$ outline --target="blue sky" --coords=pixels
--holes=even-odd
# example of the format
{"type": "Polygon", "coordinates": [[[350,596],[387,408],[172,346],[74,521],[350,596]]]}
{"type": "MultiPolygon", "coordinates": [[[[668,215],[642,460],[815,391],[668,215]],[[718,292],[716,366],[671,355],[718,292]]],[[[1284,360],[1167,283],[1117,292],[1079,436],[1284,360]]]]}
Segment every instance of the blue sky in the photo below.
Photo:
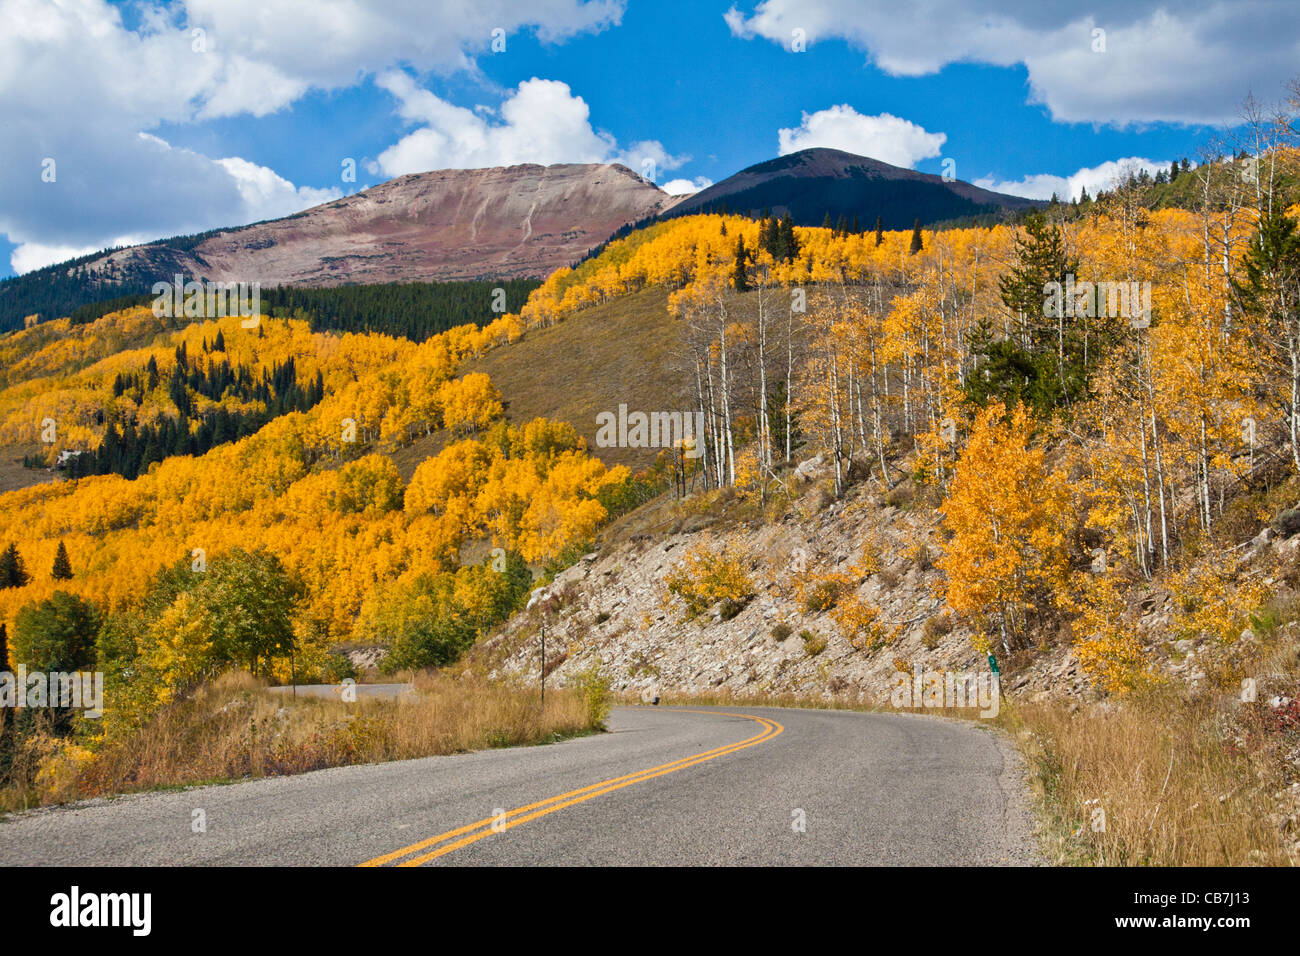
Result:
{"type": "Polygon", "coordinates": [[[1026,195],[1095,191],[1125,158],[1151,164],[1189,156],[1233,119],[1246,93],[1273,100],[1299,65],[1300,17],[1273,0],[1057,3],[931,0],[924,10],[873,0],[769,0],[759,4],[677,0],[478,2],[467,12],[399,0],[194,0],[165,4],[92,0],[0,0],[0,124],[10,131],[0,149],[0,274],[7,275],[119,241],[134,241],[279,216],[407,171],[518,162],[622,161],[680,192],[805,145],[832,145],[936,174],[951,159],[958,178],[1026,195]],[[355,184],[339,178],[348,158],[358,166],[355,184]],[[492,30],[500,28],[506,50],[492,52],[492,30]],[[40,176],[50,158],[58,173],[52,182],[40,176]]]}

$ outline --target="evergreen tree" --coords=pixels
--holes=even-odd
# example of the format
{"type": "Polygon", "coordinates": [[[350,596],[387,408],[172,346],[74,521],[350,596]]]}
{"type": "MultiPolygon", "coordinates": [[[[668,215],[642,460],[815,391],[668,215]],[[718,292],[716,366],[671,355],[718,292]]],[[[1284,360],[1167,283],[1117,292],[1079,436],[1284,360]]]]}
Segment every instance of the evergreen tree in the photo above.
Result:
{"type": "Polygon", "coordinates": [[[30,580],[15,543],[10,543],[7,549],[0,556],[0,588],[12,588],[24,586],[30,580]]]}
{"type": "Polygon", "coordinates": [[[743,236],[738,236],[735,253],[735,263],[733,269],[733,286],[738,293],[748,291],[749,287],[746,270],[746,261],[748,254],[744,244],[743,236]]]}
{"type": "Polygon", "coordinates": [[[1259,221],[1258,231],[1249,244],[1242,262],[1243,278],[1233,283],[1238,302],[1247,313],[1266,319],[1273,317],[1287,318],[1297,307],[1297,285],[1300,280],[1300,234],[1296,230],[1296,222],[1280,210],[1266,211],[1259,221]]]}
{"type": "Polygon", "coordinates": [[[771,253],[778,262],[789,262],[797,257],[799,245],[794,230],[793,221],[789,213],[779,221],[773,220],[772,230],[774,237],[771,253]]]}
{"type": "Polygon", "coordinates": [[[915,221],[910,247],[910,254],[915,255],[923,250],[923,241],[921,227],[918,217],[915,221]]]}
{"type": "Polygon", "coordinates": [[[15,623],[14,650],[18,660],[37,670],[48,672],[77,670],[94,663],[95,643],[101,621],[101,615],[96,607],[78,596],[56,590],[48,599],[25,605],[18,613],[15,623]]]}
{"type": "Polygon", "coordinates": [[[882,217],[878,215],[875,226],[875,244],[878,248],[883,242],[883,224],[882,217]]]}
{"type": "Polygon", "coordinates": [[[1241,264],[1241,277],[1233,279],[1234,298],[1248,318],[1247,327],[1265,361],[1263,367],[1272,394],[1287,397],[1281,400],[1283,419],[1290,423],[1289,436],[1294,462],[1300,463],[1300,386],[1300,236],[1296,221],[1276,206],[1263,209],[1257,232],[1250,241],[1241,264]]]}
{"type": "Polygon", "coordinates": [[[52,580],[70,580],[73,576],[71,565],[64,543],[61,540],[58,545],[51,573],[52,580]]]}
{"type": "Polygon", "coordinates": [[[1088,371],[1084,357],[1093,365],[1104,355],[1112,329],[1090,328],[1085,318],[1066,319],[1063,298],[1060,314],[1049,314],[1044,304],[1052,284],[1063,291],[1079,264],[1068,254],[1060,227],[1048,223],[1040,213],[1027,218],[1024,235],[1015,239],[1016,263],[999,278],[999,291],[1003,302],[1014,317],[1020,333],[1009,339],[982,334],[972,336],[972,349],[982,358],[983,375],[972,377],[966,392],[980,404],[997,395],[1012,404],[1021,400],[1043,414],[1085,395],[1088,371]]]}

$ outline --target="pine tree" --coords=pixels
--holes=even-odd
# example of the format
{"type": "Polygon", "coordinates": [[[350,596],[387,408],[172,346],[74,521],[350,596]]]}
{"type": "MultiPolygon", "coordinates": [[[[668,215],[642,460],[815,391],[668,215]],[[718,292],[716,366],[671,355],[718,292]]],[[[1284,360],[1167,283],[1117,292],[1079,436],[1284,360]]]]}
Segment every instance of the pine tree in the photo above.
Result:
{"type": "Polygon", "coordinates": [[[875,227],[875,245],[878,247],[883,244],[883,226],[882,217],[878,215],[875,227]]]}
{"type": "Polygon", "coordinates": [[[914,228],[910,246],[910,254],[915,255],[923,250],[923,241],[921,227],[918,217],[914,224],[914,228]]]}
{"type": "Polygon", "coordinates": [[[51,573],[52,580],[70,580],[73,576],[71,565],[64,542],[60,541],[58,545],[51,573]]]}
{"type": "Polygon", "coordinates": [[[1265,209],[1241,263],[1241,277],[1232,280],[1234,296],[1240,308],[1250,319],[1249,328],[1263,358],[1266,377],[1271,380],[1273,394],[1284,397],[1284,418],[1287,422],[1293,460],[1300,469],[1300,232],[1295,221],[1277,207],[1265,209]]]}
{"type": "Polygon", "coordinates": [[[5,551],[0,554],[0,588],[11,588],[24,586],[29,580],[22,558],[18,551],[15,543],[11,543],[5,551]]]}
{"type": "Polygon", "coordinates": [[[7,627],[5,622],[0,621],[0,672],[10,672],[10,661],[9,657],[7,627]]]}
{"type": "Polygon", "coordinates": [[[747,251],[744,244],[743,236],[738,236],[736,246],[732,280],[734,288],[738,292],[748,291],[749,287],[746,270],[747,251]]]}
{"type": "Polygon", "coordinates": [[[774,231],[776,235],[776,249],[773,254],[778,261],[787,262],[792,261],[797,257],[799,249],[799,243],[794,231],[794,223],[788,212],[779,223],[774,223],[774,231]]]}
{"type": "MultiPolygon", "coordinates": [[[[1005,360],[1007,374],[1021,383],[1009,390],[989,376],[975,386],[977,392],[993,384],[993,391],[1022,398],[1042,413],[1082,396],[1088,371],[1084,366],[1086,329],[1065,321],[1064,308],[1056,315],[1047,315],[1043,302],[1051,283],[1063,289],[1069,276],[1078,272],[1078,262],[1068,254],[1062,229],[1048,223],[1040,213],[1027,218],[1024,235],[1015,237],[1016,263],[998,278],[999,295],[1019,327],[1018,341],[1004,341],[1000,348],[986,350],[987,357],[1005,360]]],[[[1093,341],[1093,359],[1097,358],[1101,342],[1093,341]]],[[[996,364],[988,370],[997,373],[996,364]]]]}

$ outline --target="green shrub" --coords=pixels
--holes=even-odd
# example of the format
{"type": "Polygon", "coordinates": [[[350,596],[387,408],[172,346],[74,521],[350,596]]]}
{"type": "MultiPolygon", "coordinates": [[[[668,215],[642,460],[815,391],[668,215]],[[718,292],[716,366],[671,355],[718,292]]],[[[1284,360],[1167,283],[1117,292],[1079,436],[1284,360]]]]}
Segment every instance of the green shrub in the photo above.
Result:
{"type": "Polygon", "coordinates": [[[800,637],[804,643],[805,652],[810,658],[819,655],[827,647],[827,639],[823,636],[815,634],[809,630],[805,630],[800,633],[800,637]]]}
{"type": "Polygon", "coordinates": [[[612,697],[610,682],[600,675],[598,668],[594,666],[576,676],[576,685],[582,697],[586,711],[587,724],[590,729],[605,729],[605,723],[610,713],[612,697]]]}

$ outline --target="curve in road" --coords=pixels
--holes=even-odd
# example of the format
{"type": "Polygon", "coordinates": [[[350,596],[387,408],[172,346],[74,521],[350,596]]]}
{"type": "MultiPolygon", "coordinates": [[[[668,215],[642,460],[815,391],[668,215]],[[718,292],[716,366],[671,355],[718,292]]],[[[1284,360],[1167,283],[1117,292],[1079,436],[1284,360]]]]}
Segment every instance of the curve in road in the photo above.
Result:
{"type": "Polygon", "coordinates": [[[798,709],[746,708],[743,713],[709,708],[619,707],[610,718],[610,732],[547,745],[334,769],[228,785],[146,793],[12,815],[0,824],[0,865],[539,865],[1038,864],[1020,763],[1005,736],[978,725],[921,716],[798,709]]]}

